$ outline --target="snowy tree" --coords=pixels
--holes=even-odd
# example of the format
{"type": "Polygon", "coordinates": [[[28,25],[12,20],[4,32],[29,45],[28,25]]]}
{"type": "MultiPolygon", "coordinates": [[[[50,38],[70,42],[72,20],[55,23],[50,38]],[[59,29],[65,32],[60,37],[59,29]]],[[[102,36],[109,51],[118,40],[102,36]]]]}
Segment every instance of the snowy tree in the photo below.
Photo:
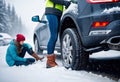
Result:
{"type": "Polygon", "coordinates": [[[22,24],[21,18],[17,16],[14,6],[12,6],[12,8],[9,14],[9,15],[11,22],[12,29],[11,30],[13,36],[17,34],[17,33],[21,33],[24,29],[25,26],[22,24]]]}
{"type": "Polygon", "coordinates": [[[9,3],[8,6],[6,7],[6,11],[7,17],[6,15],[7,21],[7,23],[9,27],[7,28],[9,35],[12,28],[11,19],[11,8],[9,3]]]}
{"type": "Polygon", "coordinates": [[[11,4],[7,4],[7,6],[4,0],[0,0],[0,32],[4,32],[8,33],[13,36],[17,34],[17,33],[21,33],[22,31],[25,27],[22,22],[20,17],[18,17],[17,13],[16,15],[15,7],[10,5],[11,4]]]}
{"type": "Polygon", "coordinates": [[[2,0],[0,0],[0,32],[7,32],[8,23],[7,25],[6,21],[7,23],[6,16],[6,12],[5,14],[6,9],[5,5],[6,7],[6,5],[4,1],[2,0]]]}

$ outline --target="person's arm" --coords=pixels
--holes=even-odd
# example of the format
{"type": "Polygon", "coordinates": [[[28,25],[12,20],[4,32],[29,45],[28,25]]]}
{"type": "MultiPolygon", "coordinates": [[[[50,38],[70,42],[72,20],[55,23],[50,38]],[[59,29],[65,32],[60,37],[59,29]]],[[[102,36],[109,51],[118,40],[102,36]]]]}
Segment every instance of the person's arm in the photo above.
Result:
{"type": "Polygon", "coordinates": [[[28,49],[28,53],[31,55],[35,54],[34,53],[34,52],[31,45],[27,43],[25,43],[24,42],[23,47],[26,47],[28,49]]]}
{"type": "Polygon", "coordinates": [[[10,53],[13,59],[17,61],[26,61],[26,59],[24,58],[22,58],[17,55],[17,51],[15,51],[15,47],[13,46],[12,46],[9,48],[10,52],[10,53]]]}
{"type": "Polygon", "coordinates": [[[50,0],[56,4],[59,4],[64,5],[68,7],[70,5],[70,1],[60,0],[50,0]]]}
{"type": "Polygon", "coordinates": [[[28,43],[25,43],[24,42],[23,47],[27,47],[29,49],[33,47],[28,43]]]}

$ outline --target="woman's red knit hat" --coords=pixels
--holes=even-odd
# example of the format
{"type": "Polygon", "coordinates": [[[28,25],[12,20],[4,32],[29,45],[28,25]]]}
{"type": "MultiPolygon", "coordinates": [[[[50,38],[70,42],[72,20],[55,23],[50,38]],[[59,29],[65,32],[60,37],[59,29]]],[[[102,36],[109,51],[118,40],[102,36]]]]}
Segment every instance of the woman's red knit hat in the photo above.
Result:
{"type": "Polygon", "coordinates": [[[21,41],[25,41],[25,36],[21,34],[17,34],[16,37],[16,39],[19,43],[21,41]]]}

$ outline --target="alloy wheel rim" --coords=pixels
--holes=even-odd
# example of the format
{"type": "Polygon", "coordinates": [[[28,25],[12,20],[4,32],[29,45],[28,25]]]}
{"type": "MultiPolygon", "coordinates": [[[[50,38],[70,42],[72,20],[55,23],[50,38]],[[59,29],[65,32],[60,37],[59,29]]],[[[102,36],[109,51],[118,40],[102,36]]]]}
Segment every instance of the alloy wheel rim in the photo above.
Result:
{"type": "Polygon", "coordinates": [[[66,67],[70,67],[72,62],[72,51],[73,49],[71,37],[67,34],[66,34],[63,39],[62,48],[62,50],[63,62],[66,67]]]}

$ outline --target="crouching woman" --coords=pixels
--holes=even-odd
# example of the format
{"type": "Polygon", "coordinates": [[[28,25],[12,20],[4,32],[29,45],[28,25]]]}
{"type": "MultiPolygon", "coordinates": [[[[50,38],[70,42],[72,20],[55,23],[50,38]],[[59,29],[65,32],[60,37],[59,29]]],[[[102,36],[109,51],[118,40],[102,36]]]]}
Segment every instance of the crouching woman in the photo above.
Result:
{"type": "Polygon", "coordinates": [[[35,62],[36,59],[37,61],[40,60],[44,59],[42,58],[44,57],[41,58],[33,51],[31,46],[29,45],[31,44],[25,43],[24,44],[25,38],[25,36],[21,34],[17,34],[16,37],[16,39],[13,39],[10,43],[9,47],[7,48],[6,57],[6,61],[9,66],[15,66],[13,65],[17,66],[24,65],[26,66],[35,62]],[[29,52],[27,53],[35,58],[24,58],[26,52],[29,52]]]}

